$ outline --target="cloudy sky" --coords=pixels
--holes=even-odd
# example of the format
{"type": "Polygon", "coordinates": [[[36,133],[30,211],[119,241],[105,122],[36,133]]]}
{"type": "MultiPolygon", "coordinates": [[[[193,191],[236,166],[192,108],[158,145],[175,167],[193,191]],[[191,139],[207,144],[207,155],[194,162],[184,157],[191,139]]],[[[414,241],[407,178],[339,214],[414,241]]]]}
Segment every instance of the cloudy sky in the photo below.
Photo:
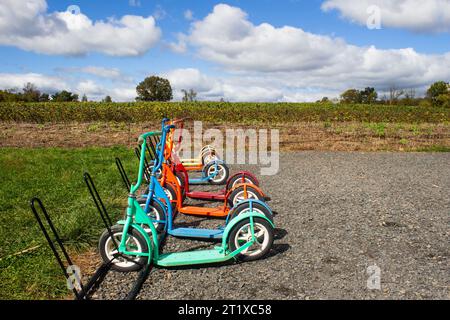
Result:
{"type": "Polygon", "coordinates": [[[194,89],[201,100],[258,101],[314,101],[324,96],[337,97],[344,89],[371,86],[382,92],[390,87],[413,88],[422,93],[432,81],[450,80],[450,0],[237,0],[233,1],[129,0],[100,1],[86,0],[0,0],[0,89],[21,88],[27,81],[36,84],[41,91],[52,92],[64,89],[87,95],[90,100],[99,100],[108,94],[116,101],[134,101],[136,83],[153,74],[164,76],[171,81],[176,99],[181,99],[181,89],[194,89]]]}

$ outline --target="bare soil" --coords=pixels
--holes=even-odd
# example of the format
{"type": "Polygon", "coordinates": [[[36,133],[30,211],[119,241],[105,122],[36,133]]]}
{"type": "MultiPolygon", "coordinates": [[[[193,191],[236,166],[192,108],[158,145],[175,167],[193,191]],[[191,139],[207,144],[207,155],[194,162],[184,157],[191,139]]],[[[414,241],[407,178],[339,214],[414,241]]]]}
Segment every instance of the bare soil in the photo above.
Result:
{"type": "MultiPolygon", "coordinates": [[[[218,128],[223,131],[230,128],[255,129],[280,129],[280,151],[303,151],[307,150],[326,151],[411,151],[426,150],[436,146],[450,148],[450,124],[375,124],[350,122],[342,123],[312,123],[300,122],[297,123],[267,127],[254,127],[235,124],[227,126],[210,123],[203,125],[203,129],[218,128]]],[[[81,123],[59,124],[32,124],[0,123],[0,147],[58,147],[75,148],[91,146],[97,146],[106,147],[119,145],[128,146],[134,146],[138,136],[144,132],[159,129],[159,123],[155,122],[147,123],[81,123]]]]}

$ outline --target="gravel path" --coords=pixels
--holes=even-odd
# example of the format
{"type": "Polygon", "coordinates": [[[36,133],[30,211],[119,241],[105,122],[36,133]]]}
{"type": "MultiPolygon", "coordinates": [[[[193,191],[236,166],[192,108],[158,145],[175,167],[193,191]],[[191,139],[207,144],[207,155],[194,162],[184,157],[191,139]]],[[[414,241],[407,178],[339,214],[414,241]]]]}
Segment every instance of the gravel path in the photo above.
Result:
{"type": "MultiPolygon", "coordinates": [[[[342,299],[450,299],[449,274],[450,154],[342,153],[301,152],[282,154],[280,172],[277,176],[261,177],[263,187],[272,198],[271,207],[280,214],[275,219],[278,230],[273,250],[267,259],[249,263],[171,270],[153,269],[137,299],[342,299]],[[381,271],[381,290],[367,290],[367,267],[377,264],[381,271]]],[[[120,299],[129,289],[136,275],[111,273],[94,297],[101,299],[120,299]]],[[[207,243],[168,238],[165,251],[180,250],[214,246],[207,243]]],[[[193,222],[203,227],[220,225],[220,221],[198,221],[202,219],[179,216],[178,221],[193,222]]],[[[259,173],[258,167],[245,166],[254,172],[259,173]]],[[[241,168],[234,166],[233,171],[241,168]]]]}

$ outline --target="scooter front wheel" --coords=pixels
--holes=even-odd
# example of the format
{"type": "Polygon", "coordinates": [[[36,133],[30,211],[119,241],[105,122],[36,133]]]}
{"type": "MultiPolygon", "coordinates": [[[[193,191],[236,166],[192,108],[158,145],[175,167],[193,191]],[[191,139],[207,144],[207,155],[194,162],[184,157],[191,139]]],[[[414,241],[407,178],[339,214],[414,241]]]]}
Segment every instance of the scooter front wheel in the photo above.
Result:
{"type": "MultiPolygon", "coordinates": [[[[152,201],[149,206],[149,212],[146,214],[154,221],[153,224],[157,232],[161,232],[164,230],[167,219],[166,218],[166,213],[164,209],[158,202],[154,201],[152,201]]],[[[147,198],[139,198],[137,200],[141,208],[145,211],[146,204],[147,200],[147,198]]],[[[146,231],[150,233],[151,232],[150,228],[145,228],[145,226],[143,226],[146,231]]]]}
{"type": "MultiPolygon", "coordinates": [[[[118,251],[118,246],[120,245],[123,234],[123,225],[116,225],[111,228],[111,235],[106,229],[101,236],[99,242],[99,249],[102,260],[106,263],[112,262],[111,269],[121,272],[131,272],[140,270],[147,262],[148,257],[128,255],[121,255],[118,251]]],[[[137,253],[148,252],[148,246],[146,241],[142,235],[136,230],[130,227],[128,233],[128,237],[126,241],[126,250],[129,252],[135,252],[137,253]]]]}
{"type": "MultiPolygon", "coordinates": [[[[260,259],[267,255],[273,244],[274,236],[274,232],[273,228],[267,220],[256,217],[253,220],[253,225],[254,243],[249,247],[237,255],[236,258],[241,261],[252,261],[260,259]]],[[[236,224],[231,231],[228,240],[228,249],[232,252],[240,248],[252,240],[253,237],[250,219],[244,219],[236,224]]]]}

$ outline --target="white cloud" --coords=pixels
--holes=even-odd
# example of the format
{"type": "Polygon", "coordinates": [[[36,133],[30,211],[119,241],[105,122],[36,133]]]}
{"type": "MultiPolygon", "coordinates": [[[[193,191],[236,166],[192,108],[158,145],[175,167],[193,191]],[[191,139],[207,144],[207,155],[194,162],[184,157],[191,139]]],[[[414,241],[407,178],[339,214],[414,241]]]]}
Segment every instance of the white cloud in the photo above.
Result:
{"type": "Polygon", "coordinates": [[[54,92],[60,90],[67,89],[69,86],[65,80],[59,77],[51,76],[35,73],[16,74],[10,73],[0,73],[0,89],[18,89],[19,91],[23,88],[25,84],[29,82],[34,84],[40,90],[46,92],[54,92]]]}
{"type": "Polygon", "coordinates": [[[133,7],[140,7],[141,5],[141,4],[140,0],[129,0],[129,5],[133,7]]]}
{"type": "Polygon", "coordinates": [[[155,20],[152,16],[146,17],[127,15],[119,19],[110,18],[106,21],[92,21],[84,13],[74,14],[68,11],[48,13],[46,0],[3,0],[0,4],[0,45],[7,45],[38,53],[54,55],[82,55],[92,52],[98,52],[113,56],[135,56],[143,54],[156,44],[161,35],[161,31],[156,25],[155,20]]]}
{"type": "Polygon", "coordinates": [[[239,8],[221,4],[214,7],[214,11],[203,19],[192,23],[190,33],[183,38],[196,49],[199,56],[220,65],[226,70],[246,77],[254,82],[271,83],[267,88],[283,87],[290,92],[302,90],[309,94],[320,91],[328,93],[354,87],[374,86],[378,89],[384,89],[394,84],[400,87],[410,87],[421,88],[435,81],[450,78],[450,53],[437,55],[417,53],[413,48],[386,50],[377,49],[375,46],[361,47],[349,44],[342,39],[306,32],[299,28],[287,26],[277,28],[267,23],[255,25],[249,21],[246,13],[239,8]]]}
{"type": "Polygon", "coordinates": [[[194,18],[194,14],[192,10],[189,9],[185,11],[184,14],[184,18],[189,21],[193,20],[194,18]]]}
{"type": "Polygon", "coordinates": [[[343,17],[359,24],[365,25],[369,17],[367,10],[370,6],[377,5],[380,9],[382,26],[386,27],[403,28],[420,32],[450,32],[450,1],[446,0],[350,0],[327,0],[322,5],[323,11],[338,10],[343,17]]]}
{"type": "MultiPolygon", "coordinates": [[[[161,76],[166,77],[171,83],[174,93],[174,100],[181,100],[183,96],[182,89],[187,90],[192,89],[198,93],[198,100],[204,100],[217,101],[222,98],[228,101],[241,101],[250,102],[273,101],[293,101],[293,96],[283,85],[277,84],[267,79],[248,77],[214,77],[203,74],[198,69],[190,68],[184,69],[175,69],[162,74],[161,76]]],[[[305,98],[301,101],[315,101],[318,94],[311,95],[305,92],[302,97],[305,98]]]]}
{"type": "Polygon", "coordinates": [[[153,14],[153,17],[157,20],[164,20],[167,15],[167,13],[161,5],[157,5],[155,10],[153,14]]]}
{"type": "Polygon", "coordinates": [[[120,70],[116,68],[109,68],[93,66],[87,66],[85,67],[79,69],[79,70],[84,73],[93,75],[98,77],[110,79],[117,79],[123,76],[120,70]]]}
{"type": "Polygon", "coordinates": [[[110,95],[114,101],[122,101],[126,102],[135,100],[136,95],[135,84],[123,83],[109,83],[99,82],[89,79],[80,81],[59,76],[54,76],[36,73],[26,73],[22,74],[8,73],[0,73],[0,90],[7,89],[15,89],[20,92],[27,82],[33,83],[41,92],[52,93],[63,90],[67,90],[76,93],[81,97],[85,93],[89,100],[98,101],[102,100],[106,95],[110,95]]]}
{"type": "Polygon", "coordinates": [[[82,81],[76,86],[76,91],[86,95],[97,96],[103,95],[104,90],[102,87],[92,80],[84,80],[86,81],[82,81]]]}
{"type": "Polygon", "coordinates": [[[177,38],[177,42],[171,42],[167,44],[170,50],[171,50],[176,53],[185,53],[187,50],[187,39],[186,35],[182,33],[178,33],[176,36],[177,38]]]}

